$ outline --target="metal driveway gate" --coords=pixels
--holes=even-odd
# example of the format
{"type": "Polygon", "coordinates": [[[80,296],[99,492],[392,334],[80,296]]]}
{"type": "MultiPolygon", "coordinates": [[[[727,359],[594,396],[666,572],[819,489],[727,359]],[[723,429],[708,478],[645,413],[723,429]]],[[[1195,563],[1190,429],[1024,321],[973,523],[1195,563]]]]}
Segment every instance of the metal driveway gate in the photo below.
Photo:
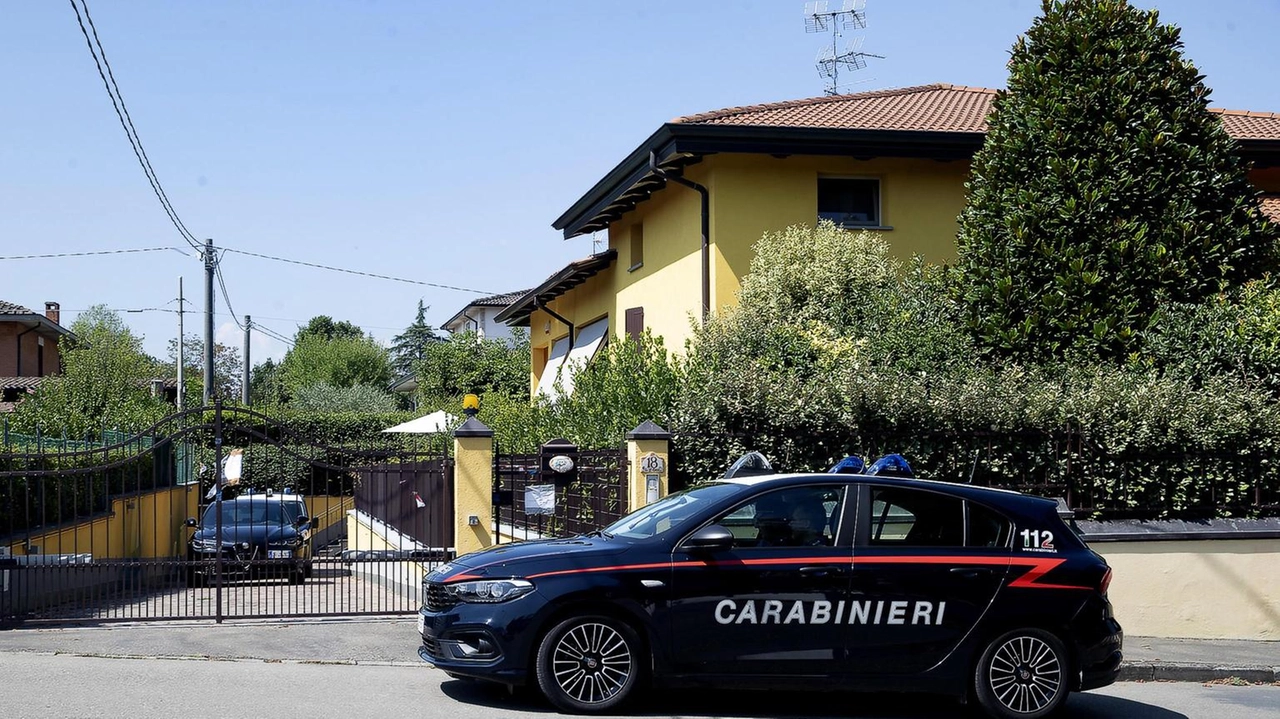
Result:
{"type": "Polygon", "coordinates": [[[627,514],[628,462],[626,447],[571,452],[577,473],[570,481],[564,482],[543,467],[546,454],[503,454],[495,449],[493,507],[496,542],[501,543],[515,541],[574,536],[605,527],[627,514]],[[536,500],[541,494],[541,504],[536,500]]]}
{"type": "Polygon", "coordinates": [[[139,435],[125,439],[93,437],[78,441],[6,434],[0,453],[0,622],[87,622],[412,613],[418,609],[421,575],[452,554],[452,462],[430,436],[371,433],[357,440],[322,440],[323,424],[289,426],[257,411],[218,405],[175,413],[139,435]],[[269,552],[267,545],[286,530],[259,516],[234,519],[237,496],[259,507],[258,495],[269,501],[303,502],[307,520],[295,522],[304,542],[295,550],[269,552]],[[190,542],[199,529],[206,554],[194,554],[190,542]]]}

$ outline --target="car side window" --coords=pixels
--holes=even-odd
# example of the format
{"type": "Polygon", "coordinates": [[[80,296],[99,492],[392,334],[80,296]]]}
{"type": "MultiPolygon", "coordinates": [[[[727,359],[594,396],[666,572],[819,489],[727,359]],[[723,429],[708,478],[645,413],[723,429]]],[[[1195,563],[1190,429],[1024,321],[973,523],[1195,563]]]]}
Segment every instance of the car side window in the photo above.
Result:
{"type": "Polygon", "coordinates": [[[845,488],[841,486],[793,487],[767,492],[737,507],[713,522],[729,530],[735,537],[734,548],[763,547],[797,547],[832,546],[837,535],[844,502],[845,488]]]}
{"type": "Polygon", "coordinates": [[[968,502],[968,517],[966,546],[998,548],[1008,546],[1012,530],[1012,524],[1002,516],[982,505],[972,502],[968,502]]]}
{"type": "Polygon", "coordinates": [[[962,500],[939,493],[899,487],[871,487],[870,544],[882,546],[910,546],[959,547],[964,545],[964,509],[962,500]]]}

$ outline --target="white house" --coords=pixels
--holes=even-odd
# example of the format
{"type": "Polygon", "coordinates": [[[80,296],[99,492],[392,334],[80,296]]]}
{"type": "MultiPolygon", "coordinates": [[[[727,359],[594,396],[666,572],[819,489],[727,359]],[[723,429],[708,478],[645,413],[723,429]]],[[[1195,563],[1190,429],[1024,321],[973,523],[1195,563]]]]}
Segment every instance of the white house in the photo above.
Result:
{"type": "Polygon", "coordinates": [[[494,319],[502,310],[529,291],[524,290],[475,299],[470,302],[447,321],[442,324],[442,328],[454,334],[474,331],[478,337],[485,339],[497,339],[508,341],[512,338],[512,327],[504,323],[498,322],[494,319]]]}

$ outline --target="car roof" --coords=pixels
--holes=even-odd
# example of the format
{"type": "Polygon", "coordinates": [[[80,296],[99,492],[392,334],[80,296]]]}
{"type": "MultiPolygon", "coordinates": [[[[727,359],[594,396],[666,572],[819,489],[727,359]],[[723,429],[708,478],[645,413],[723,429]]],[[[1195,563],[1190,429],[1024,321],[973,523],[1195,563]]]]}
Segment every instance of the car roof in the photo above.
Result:
{"type": "Polygon", "coordinates": [[[233,502],[242,500],[249,501],[280,501],[291,500],[301,502],[305,501],[303,495],[293,494],[281,494],[277,493],[269,494],[256,492],[250,493],[245,492],[230,500],[222,500],[225,502],[233,502]]]}
{"type": "Polygon", "coordinates": [[[784,474],[760,475],[716,480],[720,482],[750,487],[784,486],[816,481],[856,481],[907,487],[922,486],[929,488],[940,489],[968,497],[992,500],[1002,503],[1007,503],[1014,498],[1025,501],[1054,502],[1054,500],[1034,495],[1029,495],[1013,490],[956,483],[937,480],[869,475],[818,473],[789,473],[784,474]]]}

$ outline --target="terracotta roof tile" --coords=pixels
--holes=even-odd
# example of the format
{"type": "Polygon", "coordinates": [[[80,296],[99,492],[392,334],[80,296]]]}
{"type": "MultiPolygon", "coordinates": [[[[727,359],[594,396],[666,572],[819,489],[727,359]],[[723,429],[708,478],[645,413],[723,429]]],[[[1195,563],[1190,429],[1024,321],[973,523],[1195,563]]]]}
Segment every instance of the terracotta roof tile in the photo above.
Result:
{"type": "MultiPolygon", "coordinates": [[[[997,90],[939,83],[935,84],[845,95],[827,96],[723,109],[672,119],[675,124],[729,125],[840,129],[851,129],[983,133],[987,130],[986,118],[997,90]]],[[[1280,113],[1227,110],[1211,107],[1212,112],[1221,114],[1228,133],[1237,140],[1280,140],[1280,113]]]]}
{"type": "Polygon", "coordinates": [[[1265,194],[1260,197],[1260,204],[1263,214],[1276,223],[1280,223],[1280,194],[1265,194]]]}
{"type": "Polygon", "coordinates": [[[471,301],[468,306],[505,307],[526,294],[530,290],[526,290],[510,292],[484,297],[471,301]]]}
{"type": "Polygon", "coordinates": [[[32,310],[23,306],[13,303],[0,300],[0,315],[26,315],[35,314],[32,310]]]}

